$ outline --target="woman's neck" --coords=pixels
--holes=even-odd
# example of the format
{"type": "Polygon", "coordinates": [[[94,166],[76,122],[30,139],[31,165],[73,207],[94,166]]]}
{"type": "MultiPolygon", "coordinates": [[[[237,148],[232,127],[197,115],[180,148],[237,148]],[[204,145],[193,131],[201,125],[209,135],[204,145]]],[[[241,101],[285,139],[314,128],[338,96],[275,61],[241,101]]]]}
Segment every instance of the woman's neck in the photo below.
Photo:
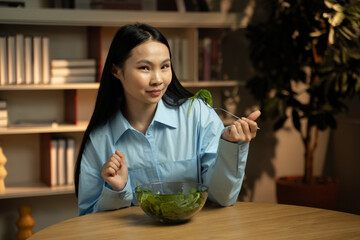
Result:
{"type": "Polygon", "coordinates": [[[124,110],[124,115],[125,117],[133,128],[144,134],[145,134],[154,117],[157,106],[157,105],[153,104],[155,105],[150,105],[141,107],[137,106],[136,108],[126,105],[125,109],[124,110]]]}

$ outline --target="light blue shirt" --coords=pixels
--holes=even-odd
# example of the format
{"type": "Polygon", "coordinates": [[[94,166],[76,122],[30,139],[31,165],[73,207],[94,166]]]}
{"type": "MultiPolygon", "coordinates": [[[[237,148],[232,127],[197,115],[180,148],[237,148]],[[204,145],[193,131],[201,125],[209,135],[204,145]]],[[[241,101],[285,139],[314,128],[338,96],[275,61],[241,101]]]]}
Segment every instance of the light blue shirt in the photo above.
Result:
{"type": "Polygon", "coordinates": [[[249,143],[232,143],[220,138],[225,128],[222,122],[214,110],[205,105],[202,101],[197,99],[194,103],[189,117],[190,100],[178,107],[170,107],[161,100],[158,104],[154,118],[147,130],[145,135],[133,128],[120,112],[105,124],[93,130],[90,135],[82,156],[79,184],[78,206],[80,215],[137,205],[134,189],[137,181],[139,185],[152,182],[167,181],[186,181],[203,183],[209,187],[209,200],[228,207],[236,202],[242,184],[249,147],[249,143]],[[113,191],[101,176],[102,166],[116,150],[124,153],[129,173],[127,183],[123,191],[113,191]]]}

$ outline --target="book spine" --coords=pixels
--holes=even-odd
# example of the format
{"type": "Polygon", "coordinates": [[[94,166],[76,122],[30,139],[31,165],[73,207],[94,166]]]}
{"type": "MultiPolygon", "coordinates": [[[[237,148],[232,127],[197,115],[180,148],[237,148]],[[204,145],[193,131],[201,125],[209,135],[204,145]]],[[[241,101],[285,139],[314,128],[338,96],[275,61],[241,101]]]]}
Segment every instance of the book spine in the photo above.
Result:
{"type": "Polygon", "coordinates": [[[58,139],[58,143],[57,160],[57,175],[58,185],[65,185],[66,181],[66,155],[65,151],[66,147],[66,143],[65,139],[58,139]]]}
{"type": "Polygon", "coordinates": [[[33,83],[36,84],[40,84],[42,81],[42,68],[41,63],[42,65],[41,55],[42,57],[41,50],[41,37],[37,36],[34,36],[33,39],[33,83]]]}
{"type": "Polygon", "coordinates": [[[95,75],[93,76],[79,76],[57,77],[55,76],[51,77],[51,84],[58,84],[75,83],[91,83],[96,81],[96,79],[95,75]]]}
{"type": "Polygon", "coordinates": [[[33,48],[32,37],[28,36],[26,36],[24,40],[24,44],[25,66],[25,84],[32,84],[33,82],[33,48]]]}
{"type": "Polygon", "coordinates": [[[189,58],[189,48],[188,39],[182,39],[182,57],[181,61],[182,73],[182,80],[187,81],[189,80],[188,60],[189,58]]]}
{"type": "Polygon", "coordinates": [[[58,185],[57,175],[58,169],[57,161],[58,151],[58,140],[54,139],[53,138],[50,142],[50,181],[50,186],[54,186],[58,185]]]}
{"type": "Polygon", "coordinates": [[[25,69],[24,50],[24,35],[22,34],[16,34],[16,51],[15,49],[16,55],[16,84],[24,84],[25,82],[25,69]]]}
{"type": "Polygon", "coordinates": [[[203,79],[204,81],[208,81],[211,80],[211,39],[209,38],[204,38],[203,47],[203,79]]]}
{"type": "Polygon", "coordinates": [[[15,68],[16,64],[15,45],[15,37],[13,36],[8,36],[7,39],[7,48],[8,70],[8,84],[15,84],[16,72],[15,68]]]}
{"type": "Polygon", "coordinates": [[[8,68],[7,63],[8,65],[7,54],[7,50],[6,37],[4,37],[0,36],[0,85],[5,85],[7,84],[8,72],[8,68]]]}
{"type": "Polygon", "coordinates": [[[50,48],[50,41],[49,37],[42,37],[41,40],[41,44],[42,50],[41,48],[42,58],[41,57],[42,65],[42,83],[45,84],[49,84],[50,82],[50,52],[49,54],[50,48]]]}
{"type": "Polygon", "coordinates": [[[68,76],[87,75],[94,75],[95,77],[96,72],[96,68],[52,68],[51,71],[51,75],[54,76],[61,76],[65,77],[68,76]]]}
{"type": "Polygon", "coordinates": [[[96,67],[96,60],[94,59],[52,59],[51,62],[51,68],[56,68],[73,67],[96,67]]]}
{"type": "Polygon", "coordinates": [[[66,175],[67,179],[66,180],[66,184],[70,185],[74,183],[74,177],[75,159],[75,140],[71,138],[68,138],[66,144],[66,175]]]}

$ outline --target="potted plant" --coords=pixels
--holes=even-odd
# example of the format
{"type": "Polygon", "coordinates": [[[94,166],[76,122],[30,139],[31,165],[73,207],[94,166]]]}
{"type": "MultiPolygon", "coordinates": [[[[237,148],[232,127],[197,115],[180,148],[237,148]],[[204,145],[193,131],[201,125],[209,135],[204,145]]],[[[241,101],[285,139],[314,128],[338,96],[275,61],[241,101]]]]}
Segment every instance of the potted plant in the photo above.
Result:
{"type": "Polygon", "coordinates": [[[313,176],[313,161],[319,138],[319,132],[331,128],[336,128],[336,115],[346,112],[347,108],[344,100],[360,94],[360,47],[359,40],[360,6],[359,1],[341,0],[274,0],[267,6],[270,10],[269,19],[259,24],[249,25],[247,35],[250,42],[251,53],[250,57],[256,74],[247,82],[247,87],[251,93],[260,103],[263,118],[274,119],[274,130],[281,129],[287,119],[291,117],[294,128],[298,131],[303,143],[304,151],[304,175],[300,178],[277,178],[277,195],[279,203],[285,203],[328,208],[336,208],[337,183],[331,179],[323,177],[313,176]],[[331,193],[324,193],[322,188],[330,185],[335,196],[333,200],[329,199],[331,193]],[[281,190],[285,190],[288,196],[281,196],[281,190]],[[321,196],[309,196],[314,192],[321,196]],[[310,199],[305,199],[308,195],[310,199]]]}

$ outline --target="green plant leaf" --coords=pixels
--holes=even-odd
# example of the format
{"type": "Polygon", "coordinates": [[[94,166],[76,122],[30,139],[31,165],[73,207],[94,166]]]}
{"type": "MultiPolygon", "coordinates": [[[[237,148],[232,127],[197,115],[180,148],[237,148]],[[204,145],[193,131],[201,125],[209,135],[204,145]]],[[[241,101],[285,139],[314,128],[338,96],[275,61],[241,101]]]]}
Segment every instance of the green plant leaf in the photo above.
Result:
{"type": "Polygon", "coordinates": [[[196,98],[201,99],[203,102],[211,107],[213,107],[213,102],[211,92],[205,89],[200,89],[199,91],[194,94],[195,95],[187,99],[191,100],[191,103],[189,111],[188,116],[190,116],[190,113],[194,102],[196,98]]]}

